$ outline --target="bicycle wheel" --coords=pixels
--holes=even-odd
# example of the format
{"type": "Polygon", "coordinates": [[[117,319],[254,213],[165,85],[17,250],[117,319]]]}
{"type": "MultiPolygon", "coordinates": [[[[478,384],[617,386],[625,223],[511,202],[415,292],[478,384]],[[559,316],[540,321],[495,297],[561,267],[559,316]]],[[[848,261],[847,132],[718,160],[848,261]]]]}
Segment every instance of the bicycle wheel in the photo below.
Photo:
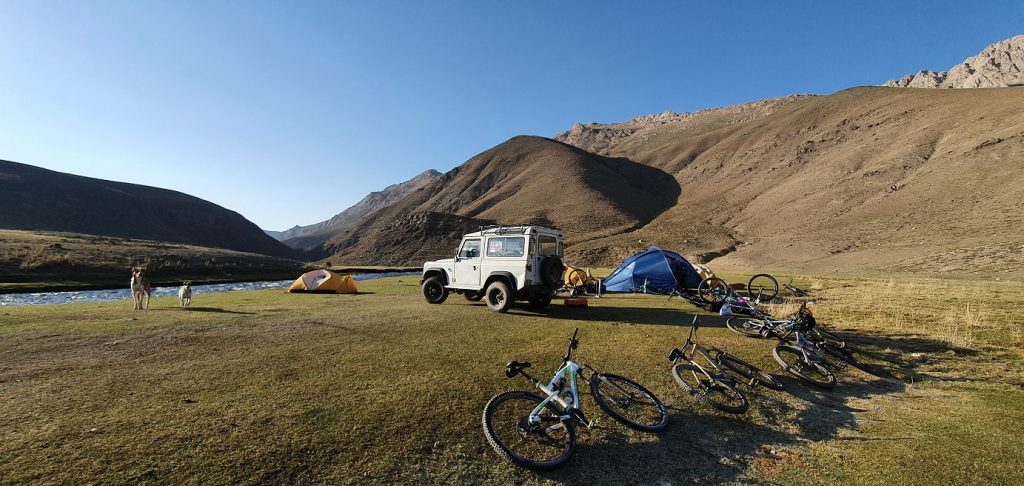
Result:
{"type": "Polygon", "coordinates": [[[748,281],[747,290],[748,296],[757,303],[769,302],[778,295],[779,287],[777,280],[772,276],[768,274],[759,274],[754,276],[748,281]]]}
{"type": "Polygon", "coordinates": [[[489,443],[500,456],[520,466],[537,470],[553,469],[565,463],[574,451],[576,439],[574,425],[571,420],[563,421],[559,418],[560,412],[550,402],[541,410],[539,424],[530,424],[529,417],[531,413],[543,400],[539,395],[523,391],[509,391],[493,397],[485,407],[482,420],[485,435],[489,443]]]}
{"type": "Polygon", "coordinates": [[[783,369],[785,371],[799,378],[812,385],[827,389],[833,389],[836,385],[836,378],[834,374],[822,365],[817,363],[809,363],[804,360],[803,353],[801,349],[792,345],[780,344],[773,349],[773,356],[783,369]]]}
{"type": "Polygon", "coordinates": [[[854,353],[861,354],[856,349],[848,347],[838,347],[828,342],[820,346],[821,349],[833,356],[863,371],[876,376],[881,376],[881,369],[867,363],[857,358],[854,353]]]}
{"type": "Polygon", "coordinates": [[[726,327],[736,333],[744,336],[756,338],[762,338],[767,337],[761,333],[763,329],[769,329],[770,325],[763,320],[755,318],[739,316],[731,316],[726,322],[726,327]]]}
{"type": "Polygon", "coordinates": [[[620,422],[632,428],[643,431],[653,432],[664,430],[668,424],[668,414],[666,409],[654,394],[635,382],[627,378],[612,374],[595,374],[590,381],[591,392],[598,405],[609,415],[620,422]]]}
{"type": "Polygon", "coordinates": [[[709,304],[722,302],[730,294],[730,288],[722,279],[715,277],[712,277],[702,280],[698,286],[698,295],[702,301],[709,304]]]}
{"type": "Polygon", "coordinates": [[[769,388],[779,391],[785,390],[783,383],[774,376],[759,368],[740,359],[726,353],[721,353],[718,359],[720,364],[733,371],[739,374],[751,382],[755,382],[769,388]]]}
{"type": "Polygon", "coordinates": [[[672,371],[673,376],[683,389],[687,391],[700,402],[726,412],[739,414],[745,412],[748,408],[748,403],[744,395],[720,377],[714,377],[711,381],[697,366],[687,363],[681,363],[673,366],[672,371]]]}
{"type": "Polygon", "coordinates": [[[846,342],[839,336],[816,325],[806,333],[813,337],[812,341],[822,341],[831,344],[836,347],[841,348],[846,347],[846,342]]]}

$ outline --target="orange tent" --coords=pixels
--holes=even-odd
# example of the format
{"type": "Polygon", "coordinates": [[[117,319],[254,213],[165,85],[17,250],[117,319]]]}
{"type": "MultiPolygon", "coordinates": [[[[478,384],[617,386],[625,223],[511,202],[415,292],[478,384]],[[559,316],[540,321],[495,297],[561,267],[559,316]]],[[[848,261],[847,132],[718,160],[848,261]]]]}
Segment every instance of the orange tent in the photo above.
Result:
{"type": "Polygon", "coordinates": [[[303,274],[289,287],[288,292],[341,293],[352,294],[358,293],[354,279],[349,275],[339,275],[326,270],[315,270],[303,274]]]}

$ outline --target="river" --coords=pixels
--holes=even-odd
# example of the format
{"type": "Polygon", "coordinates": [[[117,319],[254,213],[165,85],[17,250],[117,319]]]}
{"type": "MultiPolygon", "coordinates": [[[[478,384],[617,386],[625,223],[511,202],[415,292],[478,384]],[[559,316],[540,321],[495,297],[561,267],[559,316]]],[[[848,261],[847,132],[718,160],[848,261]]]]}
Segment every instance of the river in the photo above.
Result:
{"type": "MultiPolygon", "coordinates": [[[[52,304],[64,304],[86,302],[99,302],[123,300],[131,301],[131,292],[127,287],[119,289],[50,292],[7,294],[0,294],[0,306],[10,306],[52,304]]],[[[193,285],[193,295],[217,292],[276,289],[286,288],[295,280],[282,280],[278,281],[265,281],[230,283],[193,285]]],[[[356,274],[352,277],[357,281],[369,280],[397,276],[407,276],[418,275],[418,273],[390,272],[378,273],[356,274]]],[[[154,287],[152,297],[177,296],[178,287],[154,287]]]]}

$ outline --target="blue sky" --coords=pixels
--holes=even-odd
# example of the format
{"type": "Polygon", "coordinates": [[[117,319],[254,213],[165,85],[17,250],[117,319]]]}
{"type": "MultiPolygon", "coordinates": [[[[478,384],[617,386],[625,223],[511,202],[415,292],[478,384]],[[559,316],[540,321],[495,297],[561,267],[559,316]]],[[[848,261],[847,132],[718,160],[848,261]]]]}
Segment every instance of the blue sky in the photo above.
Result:
{"type": "Polygon", "coordinates": [[[179,190],[233,209],[268,230],[325,220],[371,192],[433,168],[444,171],[517,134],[553,135],[577,122],[611,122],[668,109],[681,112],[795,93],[831,93],[851,86],[875,84],[921,69],[944,70],[996,41],[1024,32],[1024,2],[577,2],[203,1],[1,1],[0,17],[0,157],[60,171],[179,190]]]}

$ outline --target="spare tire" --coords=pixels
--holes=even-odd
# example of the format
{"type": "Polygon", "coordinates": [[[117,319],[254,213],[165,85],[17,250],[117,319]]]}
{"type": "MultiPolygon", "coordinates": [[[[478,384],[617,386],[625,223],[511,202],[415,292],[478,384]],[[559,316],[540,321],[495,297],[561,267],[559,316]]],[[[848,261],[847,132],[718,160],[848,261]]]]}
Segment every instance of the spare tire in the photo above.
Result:
{"type": "Polygon", "coordinates": [[[546,256],[542,258],[540,266],[540,275],[542,283],[549,288],[554,289],[561,287],[562,277],[564,269],[564,265],[558,256],[546,256]]]}

